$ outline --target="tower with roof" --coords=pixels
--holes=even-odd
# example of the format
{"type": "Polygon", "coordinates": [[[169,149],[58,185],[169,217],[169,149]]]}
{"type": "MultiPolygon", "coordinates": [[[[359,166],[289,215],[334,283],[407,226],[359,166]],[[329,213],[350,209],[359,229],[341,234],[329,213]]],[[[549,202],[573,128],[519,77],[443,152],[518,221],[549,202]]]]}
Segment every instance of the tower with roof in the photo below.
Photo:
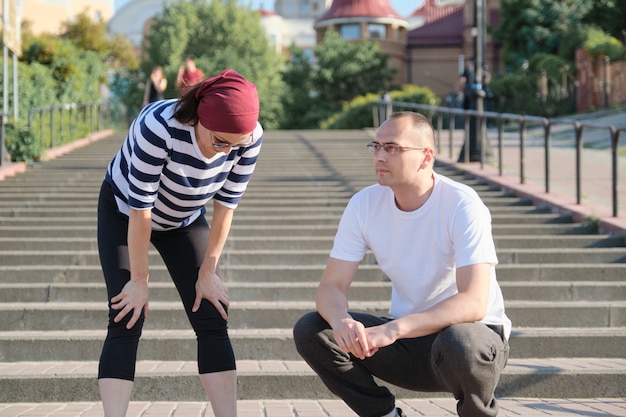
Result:
{"type": "Polygon", "coordinates": [[[322,43],[326,32],[330,30],[338,32],[343,39],[356,42],[371,41],[379,42],[380,50],[390,56],[389,65],[398,69],[395,82],[401,84],[405,83],[407,78],[406,67],[406,57],[407,35],[409,22],[395,11],[388,0],[334,0],[330,8],[315,22],[314,26],[318,43],[322,43]]]}

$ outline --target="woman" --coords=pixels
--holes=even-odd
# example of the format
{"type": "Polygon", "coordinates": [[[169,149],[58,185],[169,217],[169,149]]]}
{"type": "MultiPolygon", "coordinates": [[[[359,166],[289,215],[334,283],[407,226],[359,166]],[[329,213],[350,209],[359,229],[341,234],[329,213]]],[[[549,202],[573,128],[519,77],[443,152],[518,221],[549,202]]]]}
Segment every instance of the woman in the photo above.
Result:
{"type": "Polygon", "coordinates": [[[152,71],[147,83],[144,91],[143,106],[145,106],[150,103],[164,99],[163,94],[167,86],[167,79],[165,78],[163,68],[160,66],[156,66],[152,71]]]}
{"type": "Polygon", "coordinates": [[[253,172],[261,145],[263,129],[258,122],[259,102],[255,85],[233,70],[226,71],[197,85],[177,100],[158,101],[145,107],[131,126],[125,142],[109,166],[101,189],[98,210],[98,246],[109,299],[109,325],[100,360],[98,379],[106,417],[124,416],[128,407],[133,385],[137,347],[144,319],[148,311],[148,250],[150,242],[156,247],[167,266],[197,337],[199,374],[215,415],[219,417],[236,417],[236,379],[235,360],[227,329],[228,294],[219,275],[218,263],[230,229],[233,214],[253,172]],[[213,199],[213,210],[210,227],[205,219],[205,203],[213,199]]]}

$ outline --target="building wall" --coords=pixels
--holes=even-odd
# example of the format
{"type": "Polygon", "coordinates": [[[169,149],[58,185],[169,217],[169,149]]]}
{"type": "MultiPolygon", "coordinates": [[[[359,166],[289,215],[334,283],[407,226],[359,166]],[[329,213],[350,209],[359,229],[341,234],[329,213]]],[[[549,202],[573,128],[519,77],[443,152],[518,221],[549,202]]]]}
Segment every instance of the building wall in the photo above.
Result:
{"type": "Polygon", "coordinates": [[[321,16],[332,4],[332,0],[275,0],[274,9],[277,14],[282,16],[287,19],[295,19],[310,18],[315,19],[321,16]]]}
{"type": "Polygon", "coordinates": [[[453,91],[455,83],[459,80],[459,57],[463,52],[461,46],[412,49],[408,51],[407,63],[408,67],[408,83],[428,87],[438,96],[442,98],[453,91]]]}
{"type": "Polygon", "coordinates": [[[31,29],[34,34],[49,33],[57,34],[61,31],[63,23],[67,21],[86,10],[90,16],[95,21],[107,21],[114,15],[114,0],[22,0],[23,11],[22,16],[22,21],[27,21],[31,23],[31,29]]]}

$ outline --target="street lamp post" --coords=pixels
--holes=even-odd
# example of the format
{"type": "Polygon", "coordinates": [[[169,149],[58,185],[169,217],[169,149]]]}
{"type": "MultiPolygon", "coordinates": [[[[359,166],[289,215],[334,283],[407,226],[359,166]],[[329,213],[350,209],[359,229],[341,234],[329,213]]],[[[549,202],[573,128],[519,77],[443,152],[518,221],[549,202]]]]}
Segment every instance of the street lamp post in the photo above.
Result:
{"type": "Polygon", "coordinates": [[[486,122],[485,118],[481,116],[484,112],[484,101],[486,94],[483,84],[483,75],[485,51],[485,4],[486,0],[474,0],[474,25],[472,29],[474,56],[474,67],[472,73],[473,78],[466,81],[471,83],[471,109],[475,110],[479,113],[479,117],[472,117],[470,121],[469,138],[469,149],[466,153],[466,146],[462,147],[458,160],[460,162],[473,162],[480,161],[482,164],[490,154],[490,148],[486,142],[486,122]]]}

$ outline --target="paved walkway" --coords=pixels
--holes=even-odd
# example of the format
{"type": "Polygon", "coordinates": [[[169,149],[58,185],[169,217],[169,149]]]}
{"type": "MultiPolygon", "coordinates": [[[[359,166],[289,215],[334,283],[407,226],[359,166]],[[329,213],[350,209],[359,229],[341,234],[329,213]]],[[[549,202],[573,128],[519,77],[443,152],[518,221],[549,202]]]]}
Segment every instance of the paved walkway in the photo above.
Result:
{"type": "MultiPolygon", "coordinates": [[[[568,416],[587,417],[626,416],[626,399],[576,399],[572,400],[556,399],[518,398],[500,400],[500,409],[499,417],[533,417],[568,416]]],[[[238,406],[238,417],[352,417],[357,416],[340,400],[265,400],[263,401],[239,401],[238,406]]],[[[58,403],[56,404],[10,404],[0,405],[0,417],[104,417],[100,403],[58,403]]],[[[214,415],[208,403],[198,402],[132,402],[127,417],[213,417],[214,415]]],[[[399,400],[397,405],[402,408],[407,416],[446,417],[457,416],[454,399],[417,399],[413,400],[399,400]]]]}
{"type": "MultiPolygon", "coordinates": [[[[519,143],[519,133],[507,133],[503,141],[502,164],[502,176],[497,165],[497,132],[490,130],[488,135],[492,144],[495,161],[481,167],[480,163],[457,163],[458,151],[462,145],[463,131],[457,130],[453,137],[453,148],[455,153],[451,155],[449,151],[450,138],[448,131],[441,132],[441,152],[436,156],[439,161],[454,165],[489,182],[514,191],[519,195],[531,196],[537,204],[546,204],[553,207],[555,211],[571,212],[579,222],[588,219],[597,219],[602,231],[608,233],[626,234],[626,136],[626,132],[622,132],[620,139],[622,154],[617,161],[617,173],[618,217],[613,217],[612,183],[611,178],[612,158],[607,131],[589,131],[589,138],[583,131],[583,148],[581,158],[581,201],[579,205],[576,200],[576,154],[573,129],[561,129],[553,135],[552,145],[549,151],[549,192],[546,194],[545,173],[545,164],[546,152],[543,145],[542,132],[534,136],[532,130],[527,133],[523,161],[524,180],[522,184],[519,143]]],[[[619,113],[615,113],[593,119],[593,123],[612,125],[622,128],[626,126],[626,109],[619,113]]]]}

